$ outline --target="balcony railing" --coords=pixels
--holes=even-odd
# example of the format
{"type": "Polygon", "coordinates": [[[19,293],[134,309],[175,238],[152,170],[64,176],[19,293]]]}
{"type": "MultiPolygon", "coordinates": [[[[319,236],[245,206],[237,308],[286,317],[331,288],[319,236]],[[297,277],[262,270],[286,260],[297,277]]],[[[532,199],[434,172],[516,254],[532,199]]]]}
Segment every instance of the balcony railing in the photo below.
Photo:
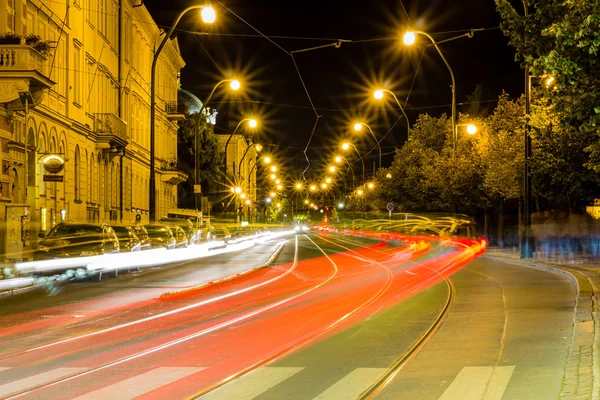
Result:
{"type": "Polygon", "coordinates": [[[94,113],[94,131],[98,137],[107,137],[110,139],[119,139],[127,144],[130,141],[126,131],[126,123],[114,114],[110,113],[94,113]]]}
{"type": "Polygon", "coordinates": [[[20,71],[18,72],[35,70],[44,76],[48,76],[49,68],[46,62],[47,58],[37,51],[28,45],[14,44],[0,44],[0,72],[20,71]]]}
{"type": "Polygon", "coordinates": [[[8,44],[0,43],[0,103],[7,103],[16,102],[11,109],[17,109],[21,104],[19,97],[19,88],[24,87],[28,87],[34,102],[42,102],[42,90],[52,87],[55,83],[49,77],[49,64],[46,57],[28,45],[22,44],[8,44]]]}

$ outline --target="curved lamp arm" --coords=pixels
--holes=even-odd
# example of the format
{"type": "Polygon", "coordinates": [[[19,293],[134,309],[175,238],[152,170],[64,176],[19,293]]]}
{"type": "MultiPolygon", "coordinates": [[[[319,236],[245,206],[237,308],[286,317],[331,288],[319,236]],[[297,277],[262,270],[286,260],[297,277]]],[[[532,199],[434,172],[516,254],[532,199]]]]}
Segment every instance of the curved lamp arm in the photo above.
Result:
{"type": "Polygon", "coordinates": [[[244,118],[246,119],[242,119],[237,125],[233,132],[230,134],[226,143],[225,150],[224,158],[225,172],[226,174],[227,168],[227,154],[228,146],[232,137],[236,132],[239,128],[243,122],[248,121],[252,118],[244,118]]]}

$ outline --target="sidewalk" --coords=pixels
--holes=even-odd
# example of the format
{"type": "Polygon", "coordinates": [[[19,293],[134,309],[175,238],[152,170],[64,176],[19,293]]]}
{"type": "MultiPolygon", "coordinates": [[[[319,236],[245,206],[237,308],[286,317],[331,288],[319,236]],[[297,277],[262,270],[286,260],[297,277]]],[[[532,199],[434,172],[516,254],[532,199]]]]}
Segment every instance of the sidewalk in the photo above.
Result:
{"type": "Polygon", "coordinates": [[[556,260],[545,261],[547,260],[520,259],[520,254],[517,248],[508,248],[504,249],[490,248],[482,257],[495,260],[534,268],[562,275],[572,282],[578,293],[576,309],[573,324],[573,330],[563,384],[561,399],[567,400],[576,399],[585,399],[600,400],[600,395],[600,315],[598,305],[600,290],[600,263],[591,261],[581,258],[565,263],[560,263],[556,260]]]}

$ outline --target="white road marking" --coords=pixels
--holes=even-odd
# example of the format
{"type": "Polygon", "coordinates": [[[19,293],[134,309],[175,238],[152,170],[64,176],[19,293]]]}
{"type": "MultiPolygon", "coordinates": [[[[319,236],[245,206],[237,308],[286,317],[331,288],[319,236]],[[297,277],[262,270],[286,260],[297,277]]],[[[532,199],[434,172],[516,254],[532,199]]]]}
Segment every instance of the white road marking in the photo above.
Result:
{"type": "Polygon", "coordinates": [[[12,393],[23,391],[23,390],[54,381],[79,372],[84,370],[87,368],[60,368],[42,373],[15,381],[1,385],[0,386],[0,397],[5,397],[12,393]]]}
{"type": "Polygon", "coordinates": [[[464,367],[443,394],[439,400],[500,400],[504,392],[514,370],[515,366],[491,367],[464,367]]]}
{"type": "Polygon", "coordinates": [[[105,387],[76,398],[75,400],[101,400],[113,398],[121,400],[130,400],[171,383],[203,370],[206,368],[194,367],[160,367],[136,376],[105,387]]]}
{"type": "Polygon", "coordinates": [[[388,369],[382,368],[357,368],[316,397],[315,400],[320,399],[331,399],[333,400],[354,399],[358,398],[362,392],[366,390],[382,376],[383,376],[388,369]]]}
{"type": "Polygon", "coordinates": [[[249,400],[258,396],[304,369],[305,368],[285,367],[261,367],[255,371],[242,376],[242,377],[222,387],[203,396],[202,399],[221,400],[228,400],[232,399],[241,400],[249,400]]]}

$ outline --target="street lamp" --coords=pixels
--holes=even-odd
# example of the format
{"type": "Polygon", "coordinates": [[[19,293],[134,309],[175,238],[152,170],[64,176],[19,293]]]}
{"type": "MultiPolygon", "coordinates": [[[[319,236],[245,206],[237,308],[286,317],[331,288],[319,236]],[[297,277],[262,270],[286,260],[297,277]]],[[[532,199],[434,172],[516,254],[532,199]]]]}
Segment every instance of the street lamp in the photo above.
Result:
{"type": "MultiPolygon", "coordinates": [[[[257,152],[261,152],[263,146],[257,143],[253,143],[255,144],[252,144],[246,148],[240,161],[238,165],[238,177],[241,177],[241,168],[243,161],[245,158],[250,149],[253,147],[255,148],[257,152]]],[[[270,162],[270,158],[269,160],[268,164],[270,162]]]]}
{"type": "Polygon", "coordinates": [[[227,171],[227,154],[228,146],[230,142],[231,139],[236,132],[238,130],[242,123],[248,121],[248,126],[252,129],[256,128],[257,124],[256,120],[252,118],[243,118],[237,125],[233,132],[229,135],[225,148],[224,156],[225,174],[227,171]]]}
{"type": "MultiPolygon", "coordinates": [[[[391,91],[387,89],[378,89],[374,91],[374,98],[377,100],[381,100],[384,98],[384,94],[387,93],[391,94],[401,111],[405,118],[407,122],[407,139],[409,138],[410,134],[410,124],[407,116],[400,102],[395,94],[391,91]]],[[[355,124],[355,128],[356,130],[356,126],[355,124]]],[[[375,140],[377,141],[376,137],[375,140]]]]}
{"type": "Polygon", "coordinates": [[[277,171],[277,167],[273,165],[273,166],[270,167],[270,169],[272,172],[276,172],[277,171]]]}
{"type": "Polygon", "coordinates": [[[297,190],[301,190],[303,187],[304,186],[300,183],[296,183],[295,187],[297,190]]]}
{"type": "MultiPolygon", "coordinates": [[[[348,168],[352,173],[352,185],[354,188],[355,184],[355,175],[351,165],[350,164],[346,158],[341,156],[336,156],[334,159],[336,163],[340,163],[344,160],[348,167],[348,168]]],[[[347,175],[347,170],[346,173],[347,175]]]]}
{"type": "Polygon", "coordinates": [[[326,181],[326,183],[330,184],[332,181],[332,179],[328,177],[325,181],[326,181]]]}
{"type": "Polygon", "coordinates": [[[360,154],[357,148],[352,143],[346,142],[341,145],[342,149],[346,151],[350,149],[350,147],[353,147],[361,161],[362,165],[362,170],[363,184],[364,186],[365,180],[365,167],[364,160],[360,154]]]}
{"type": "Polygon", "coordinates": [[[369,125],[365,123],[359,122],[354,125],[354,130],[358,132],[360,132],[361,131],[363,126],[367,127],[370,132],[372,135],[378,147],[379,153],[379,168],[381,168],[381,160],[382,158],[381,147],[379,142],[373,131],[369,125]]]}
{"type": "Polygon", "coordinates": [[[150,221],[156,221],[156,199],[155,154],[155,120],[156,104],[155,100],[156,90],[156,68],[159,56],[166,43],[172,36],[173,32],[184,14],[194,9],[201,9],[201,17],[205,23],[211,23],[215,21],[216,17],[216,13],[212,7],[204,5],[193,5],[183,10],[175,20],[154,53],[151,69],[150,120],[150,168],[149,191],[149,215],[150,221]]]}
{"type": "Polygon", "coordinates": [[[329,169],[329,172],[334,173],[335,173],[336,169],[336,168],[335,166],[331,166],[327,169],[329,169]]]}
{"type": "MultiPolygon", "coordinates": [[[[419,31],[409,31],[405,33],[403,40],[406,45],[412,45],[415,43],[417,34],[424,36],[430,40],[444,62],[450,73],[452,82],[452,108],[451,112],[452,116],[452,131],[455,132],[456,128],[456,88],[455,77],[452,69],[450,65],[444,56],[434,39],[430,35],[425,32],[419,31]]],[[[472,37],[472,31],[469,36],[467,37],[472,37]]],[[[456,143],[453,144],[456,146],[456,143]]]]}
{"type": "Polygon", "coordinates": [[[317,186],[315,185],[311,185],[310,187],[310,191],[314,191],[313,192],[317,190],[317,186]]]}

